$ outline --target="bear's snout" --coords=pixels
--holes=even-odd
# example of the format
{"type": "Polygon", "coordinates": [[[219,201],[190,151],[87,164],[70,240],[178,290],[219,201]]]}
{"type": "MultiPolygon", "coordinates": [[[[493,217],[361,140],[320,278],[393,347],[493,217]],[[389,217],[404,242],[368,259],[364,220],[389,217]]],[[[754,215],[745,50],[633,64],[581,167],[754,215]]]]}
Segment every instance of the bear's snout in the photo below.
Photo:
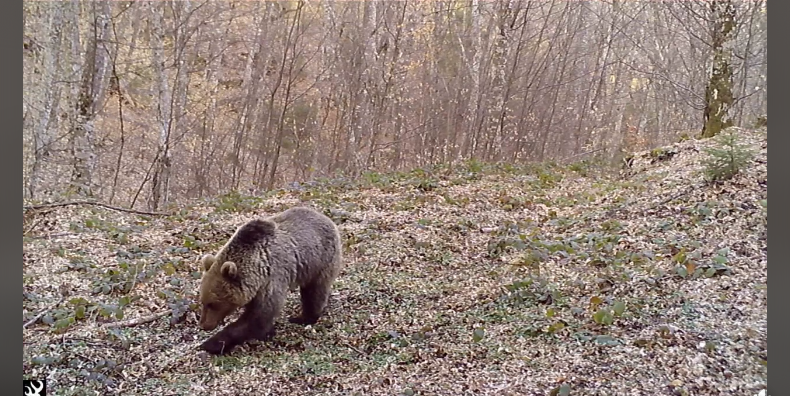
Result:
{"type": "Polygon", "coordinates": [[[215,329],[218,325],[218,323],[214,322],[210,322],[201,320],[200,325],[201,328],[205,331],[210,331],[215,329]]]}
{"type": "Polygon", "coordinates": [[[218,318],[216,317],[218,316],[204,310],[204,312],[200,315],[199,322],[199,326],[205,331],[212,331],[220,325],[224,324],[226,317],[218,318]]]}
{"type": "Polygon", "coordinates": [[[204,309],[200,316],[199,321],[199,326],[205,331],[210,331],[215,329],[219,324],[219,320],[212,320],[211,315],[204,309]]]}

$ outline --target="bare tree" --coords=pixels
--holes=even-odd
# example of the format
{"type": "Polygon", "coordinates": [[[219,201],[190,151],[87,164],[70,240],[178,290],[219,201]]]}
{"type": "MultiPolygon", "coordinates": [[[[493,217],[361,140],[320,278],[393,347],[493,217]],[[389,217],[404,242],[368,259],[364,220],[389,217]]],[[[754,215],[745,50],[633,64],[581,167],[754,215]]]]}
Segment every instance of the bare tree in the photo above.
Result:
{"type": "MultiPolygon", "coordinates": [[[[110,10],[108,1],[104,0],[91,3],[91,33],[88,37],[85,49],[85,55],[81,70],[82,74],[77,99],[75,104],[75,114],[71,127],[71,152],[73,163],[71,183],[76,193],[83,195],[93,195],[94,189],[94,171],[96,167],[95,138],[95,121],[104,100],[108,72],[110,47],[108,41],[110,10]]],[[[79,34],[79,15],[80,2],[73,0],[71,16],[75,36],[79,34]]],[[[73,47],[73,56],[77,55],[80,41],[74,37],[73,47]]]]}
{"type": "Polygon", "coordinates": [[[679,133],[698,133],[702,116],[706,135],[720,126],[755,122],[766,114],[767,23],[765,2],[631,2],[616,0],[606,2],[534,1],[525,0],[412,2],[178,2],[148,3],[72,1],[60,4],[35,2],[25,4],[23,136],[23,188],[28,199],[75,192],[135,205],[139,199],[155,209],[176,201],[238,191],[273,189],[291,181],[343,174],[402,169],[469,160],[522,162],[582,158],[590,153],[612,160],[626,152],[676,141],[679,133]],[[71,172],[69,180],[58,179],[63,172],[71,172]]]}
{"type": "Polygon", "coordinates": [[[713,0],[710,4],[711,12],[713,16],[712,38],[713,56],[713,63],[709,80],[705,93],[704,126],[702,130],[702,137],[712,137],[733,123],[728,113],[733,103],[733,85],[732,70],[730,65],[731,51],[727,46],[731,34],[735,26],[735,7],[730,0],[713,0]]]}
{"type": "Polygon", "coordinates": [[[42,162],[49,156],[54,138],[52,125],[58,117],[61,94],[60,88],[62,84],[55,80],[61,73],[60,56],[62,52],[60,48],[63,34],[63,27],[64,7],[66,3],[50,3],[49,40],[46,44],[47,49],[43,52],[44,58],[42,76],[44,91],[43,103],[33,135],[34,141],[34,157],[27,190],[28,196],[32,198],[36,196],[36,190],[40,182],[40,171],[43,166],[42,162]]]}
{"type": "Polygon", "coordinates": [[[156,76],[157,86],[157,126],[159,138],[157,153],[154,159],[151,188],[152,192],[150,206],[152,210],[156,210],[162,202],[167,200],[167,196],[170,180],[171,158],[170,159],[171,141],[172,113],[171,92],[169,86],[169,80],[166,75],[164,47],[165,47],[165,35],[163,15],[166,2],[150,3],[151,12],[149,21],[152,35],[152,67],[156,76]]]}
{"type": "MultiPolygon", "coordinates": [[[[276,135],[274,146],[274,150],[269,161],[269,167],[268,180],[266,184],[266,189],[273,189],[276,178],[276,175],[279,164],[285,130],[285,117],[292,99],[293,81],[292,77],[295,70],[296,58],[296,54],[299,36],[299,27],[302,21],[302,13],[304,6],[304,1],[300,0],[297,4],[291,22],[288,33],[285,37],[283,45],[283,53],[280,62],[280,68],[277,79],[277,86],[284,84],[284,90],[281,110],[277,116],[276,135]]],[[[270,100],[274,101],[274,95],[270,100]]]]}

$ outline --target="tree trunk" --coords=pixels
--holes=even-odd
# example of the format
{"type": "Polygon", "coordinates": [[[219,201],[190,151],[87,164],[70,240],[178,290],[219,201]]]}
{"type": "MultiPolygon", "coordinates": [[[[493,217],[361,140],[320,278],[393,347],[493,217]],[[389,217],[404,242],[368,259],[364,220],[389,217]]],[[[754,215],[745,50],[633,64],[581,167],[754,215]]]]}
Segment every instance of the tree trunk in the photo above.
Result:
{"type": "Polygon", "coordinates": [[[49,25],[49,42],[44,53],[43,77],[44,81],[43,88],[44,98],[39,120],[34,131],[34,160],[28,182],[28,196],[34,199],[38,188],[42,163],[49,155],[54,138],[52,132],[52,126],[59,112],[60,94],[60,84],[55,82],[56,77],[60,75],[60,60],[63,24],[63,7],[67,4],[59,2],[48,3],[51,9],[51,17],[49,25]]]}
{"type": "MultiPolygon", "coordinates": [[[[198,197],[202,197],[207,193],[211,193],[211,186],[209,182],[210,169],[212,165],[209,146],[210,142],[209,137],[215,133],[215,125],[218,106],[217,101],[218,91],[218,73],[215,67],[212,67],[212,62],[218,64],[222,63],[220,51],[221,51],[219,40],[211,40],[209,45],[208,56],[208,63],[206,68],[205,81],[207,81],[209,92],[209,102],[207,110],[202,123],[199,155],[197,159],[196,173],[197,193],[198,197]]],[[[229,29],[229,25],[224,32],[227,36],[229,29]]]]}
{"type": "Polygon", "coordinates": [[[464,135],[461,151],[461,155],[463,159],[474,158],[474,132],[477,128],[481,95],[480,91],[481,83],[481,72],[480,72],[482,56],[482,30],[480,26],[480,5],[479,0],[471,0],[471,7],[469,11],[471,28],[472,46],[471,51],[473,51],[472,59],[470,65],[470,75],[472,83],[468,97],[469,99],[467,111],[467,129],[464,135]]]}
{"type": "MultiPolygon", "coordinates": [[[[110,8],[108,0],[90,3],[94,14],[93,35],[89,37],[82,69],[82,77],[78,95],[75,105],[75,115],[72,126],[71,137],[71,152],[73,160],[71,183],[74,190],[77,194],[90,196],[94,194],[94,173],[96,161],[96,155],[94,149],[94,122],[103,100],[106,89],[109,50],[107,40],[109,29],[110,8]]],[[[74,35],[79,37],[79,12],[75,12],[71,15],[75,28],[74,35]]],[[[79,9],[81,3],[75,0],[71,5],[79,9]]],[[[75,40],[77,47],[75,52],[79,52],[79,40],[75,40]]]]}
{"type": "Polygon", "coordinates": [[[285,96],[283,100],[282,108],[278,118],[277,133],[275,145],[275,150],[270,162],[268,180],[266,187],[267,191],[273,189],[276,181],[276,174],[278,167],[283,142],[285,117],[289,107],[293,80],[292,76],[296,59],[296,49],[298,38],[293,36],[297,27],[300,23],[304,1],[298,1],[297,8],[291,26],[285,40],[283,48],[283,54],[279,79],[280,81],[285,80],[285,96]],[[286,61],[288,69],[286,78],[286,61]]]}
{"type": "Polygon", "coordinates": [[[705,94],[705,107],[703,115],[704,125],[701,136],[707,138],[715,136],[723,129],[733,125],[728,112],[733,103],[733,78],[730,64],[731,50],[725,47],[735,26],[735,7],[730,0],[712,0],[710,7],[714,19],[712,35],[712,40],[714,56],[712,68],[705,94]]]}
{"type": "Polygon", "coordinates": [[[152,178],[152,194],[150,200],[150,208],[155,211],[162,205],[167,202],[167,195],[169,188],[171,164],[170,151],[172,119],[172,100],[165,68],[164,42],[165,36],[163,25],[163,18],[165,2],[150,3],[151,11],[152,51],[152,65],[156,78],[158,110],[157,115],[157,125],[159,129],[159,138],[157,154],[155,158],[154,171],[152,178]]]}

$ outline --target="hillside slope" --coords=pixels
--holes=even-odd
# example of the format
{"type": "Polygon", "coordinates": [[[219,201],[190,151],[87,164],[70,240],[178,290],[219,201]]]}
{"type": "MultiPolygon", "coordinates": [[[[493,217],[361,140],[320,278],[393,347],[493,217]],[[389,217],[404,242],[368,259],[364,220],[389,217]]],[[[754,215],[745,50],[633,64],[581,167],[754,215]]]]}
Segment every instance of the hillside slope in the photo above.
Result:
{"type": "MultiPolygon", "coordinates": [[[[765,130],[747,135],[759,155],[736,179],[714,186],[701,184],[700,150],[708,141],[688,141],[666,148],[672,158],[654,151],[637,155],[628,176],[615,178],[597,176],[585,166],[505,168],[471,164],[462,169],[392,175],[368,175],[358,183],[335,181],[302,185],[261,198],[228,196],[163,217],[134,215],[92,206],[53,207],[30,221],[24,245],[24,321],[39,317],[24,328],[24,378],[48,377],[51,394],[237,394],[484,395],[544,395],[563,385],[572,395],[677,394],[700,395],[755,395],[767,381],[767,213],[760,201],[767,199],[767,159],[765,130]],[[339,223],[346,245],[346,268],[335,287],[329,315],[311,329],[278,321],[278,336],[273,343],[248,345],[225,357],[208,357],[193,349],[209,335],[199,330],[192,309],[198,284],[197,257],[218,248],[239,224],[256,214],[266,215],[301,203],[324,209],[339,223]],[[155,314],[159,318],[135,325],[133,321],[155,314]]],[[[285,315],[298,310],[296,294],[289,299],[285,315]]]]}

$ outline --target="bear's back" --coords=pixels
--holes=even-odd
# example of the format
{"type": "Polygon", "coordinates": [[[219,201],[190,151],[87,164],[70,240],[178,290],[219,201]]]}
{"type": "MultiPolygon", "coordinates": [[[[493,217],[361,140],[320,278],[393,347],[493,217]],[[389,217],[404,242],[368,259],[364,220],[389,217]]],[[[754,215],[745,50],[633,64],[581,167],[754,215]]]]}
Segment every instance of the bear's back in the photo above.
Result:
{"type": "Polygon", "coordinates": [[[329,218],[323,214],[309,207],[293,207],[269,219],[277,224],[278,231],[298,240],[302,243],[310,243],[312,239],[319,238],[316,242],[323,245],[333,243],[338,237],[338,232],[335,223],[329,218]]]}
{"type": "Polygon", "coordinates": [[[337,227],[333,221],[321,213],[306,207],[296,207],[287,210],[271,218],[277,225],[277,235],[275,243],[271,246],[270,251],[277,259],[288,260],[292,257],[296,258],[297,271],[301,275],[309,277],[310,273],[321,271],[326,267],[333,266],[340,260],[342,245],[337,227]]]}

